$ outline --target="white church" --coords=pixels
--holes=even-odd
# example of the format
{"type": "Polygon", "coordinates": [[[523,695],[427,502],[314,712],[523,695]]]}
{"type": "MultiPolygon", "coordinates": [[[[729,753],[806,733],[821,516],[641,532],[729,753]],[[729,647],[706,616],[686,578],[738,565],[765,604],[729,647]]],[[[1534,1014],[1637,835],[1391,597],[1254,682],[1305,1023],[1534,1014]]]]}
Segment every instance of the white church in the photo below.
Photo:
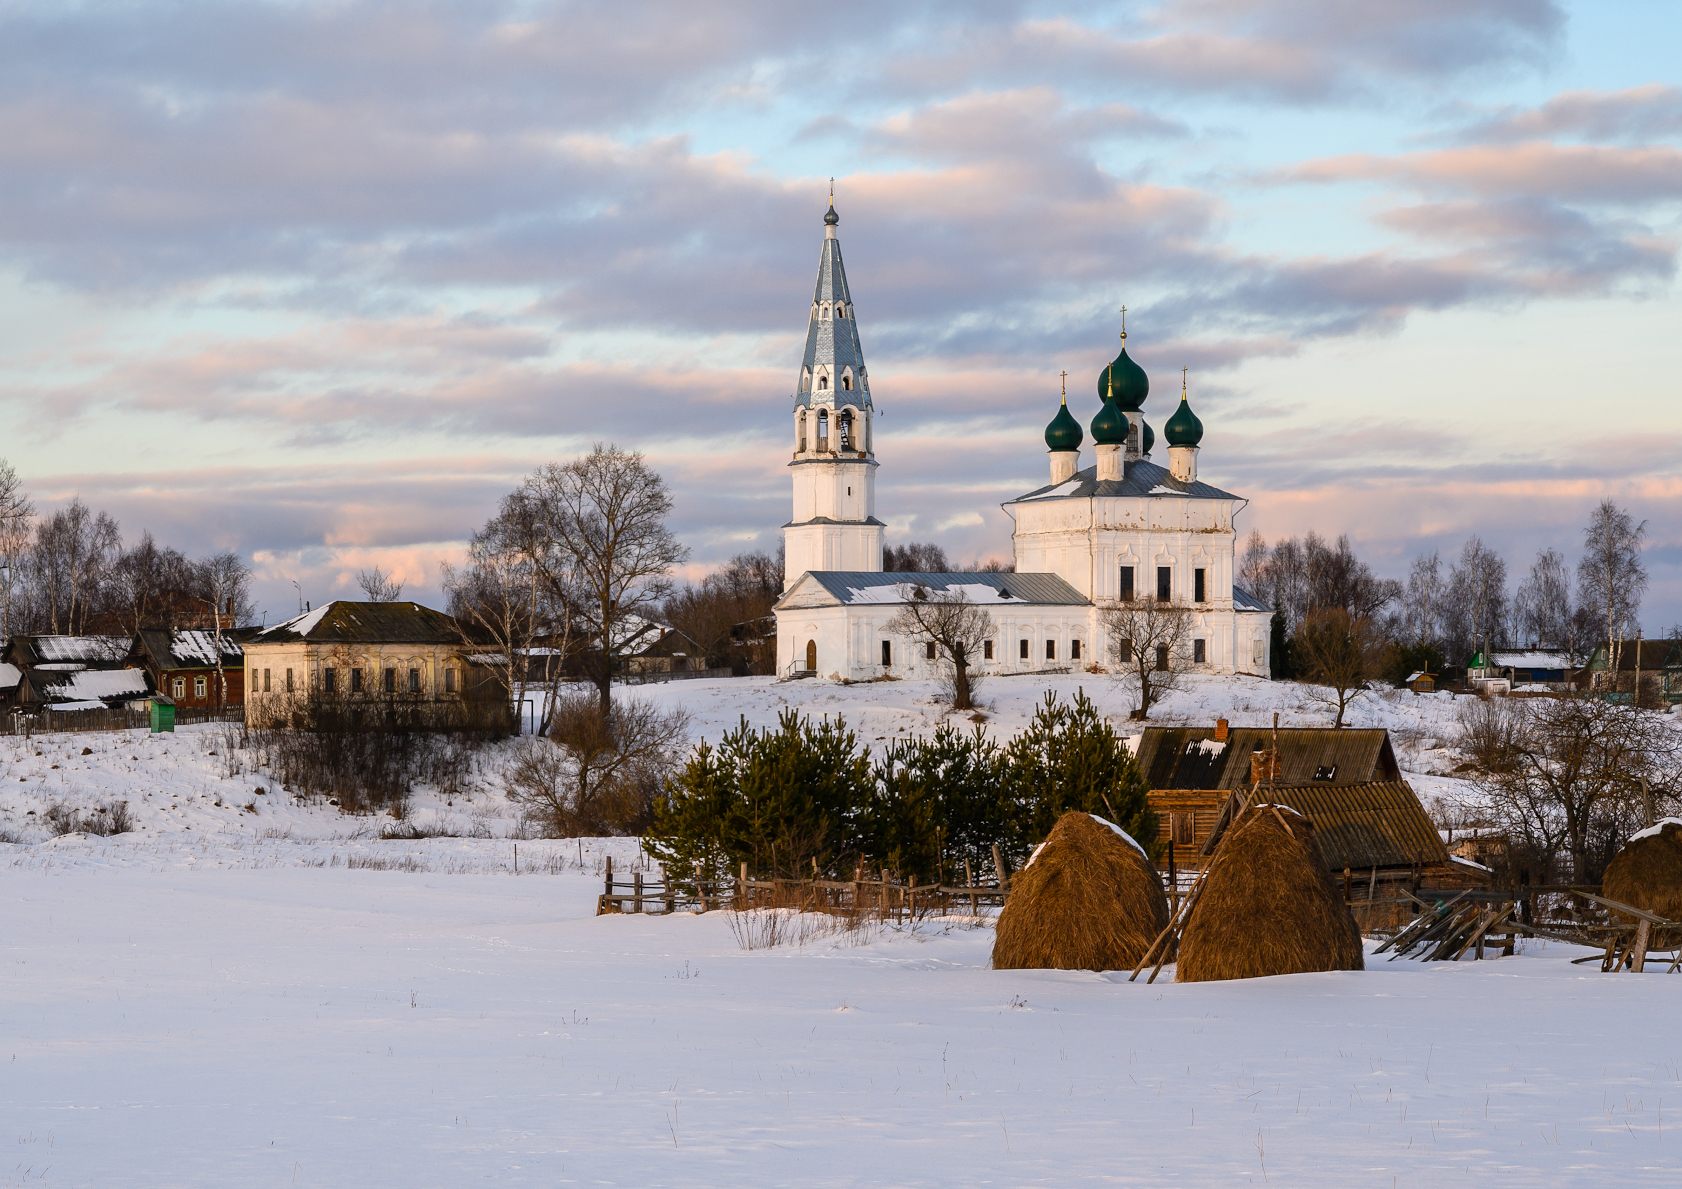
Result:
{"type": "Polygon", "coordinates": [[[883,522],[875,516],[874,409],[832,204],[825,217],[825,234],[793,412],[793,517],[784,528],[786,588],[776,606],[779,675],[863,680],[884,676],[934,676],[941,662],[928,644],[893,635],[887,626],[916,588],[957,593],[986,606],[997,632],[971,664],[983,674],[1065,671],[1109,663],[1100,610],[1122,599],[1153,598],[1189,606],[1193,624],[1189,662],[1211,673],[1268,674],[1270,609],[1234,584],[1235,515],[1247,501],[1196,478],[1202,428],[1185,395],[1164,427],[1169,466],[1150,461],[1155,436],[1142,411],[1150,387],[1147,375],[1127,354],[1124,327],[1120,354],[1098,376],[1099,409],[1090,426],[1096,465],[1081,468],[1082,429],[1064,403],[1046,430],[1050,483],[1001,505],[1013,521],[1014,573],[883,573],[883,522]]]}

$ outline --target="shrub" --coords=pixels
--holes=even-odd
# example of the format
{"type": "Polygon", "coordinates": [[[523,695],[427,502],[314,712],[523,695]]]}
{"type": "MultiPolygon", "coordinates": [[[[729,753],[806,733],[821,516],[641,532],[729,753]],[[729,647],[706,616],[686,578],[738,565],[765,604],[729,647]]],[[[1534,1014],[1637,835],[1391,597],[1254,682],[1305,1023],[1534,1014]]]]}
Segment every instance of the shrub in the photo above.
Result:
{"type": "Polygon", "coordinates": [[[615,702],[610,717],[591,691],[564,696],[555,709],[548,738],[523,741],[507,777],[508,797],[545,825],[551,836],[642,834],[652,822],[656,800],[675,765],[675,751],[688,732],[689,716],[682,709],[662,710],[650,702],[632,699],[615,702]]]}

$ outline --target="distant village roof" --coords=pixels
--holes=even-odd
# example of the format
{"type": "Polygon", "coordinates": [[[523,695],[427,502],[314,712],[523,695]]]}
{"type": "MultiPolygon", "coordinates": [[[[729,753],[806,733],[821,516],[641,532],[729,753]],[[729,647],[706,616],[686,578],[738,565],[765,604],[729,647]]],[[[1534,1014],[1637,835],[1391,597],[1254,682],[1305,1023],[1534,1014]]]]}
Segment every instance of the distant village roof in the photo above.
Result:
{"type": "MultiPolygon", "coordinates": [[[[1619,650],[1617,670],[1632,672],[1639,668],[1644,671],[1653,671],[1675,666],[1682,665],[1682,641],[1661,639],[1639,641],[1627,640],[1622,643],[1619,650]]],[[[1589,667],[1596,670],[1604,670],[1610,666],[1609,651],[1607,645],[1601,645],[1596,651],[1589,667]]]]}
{"type": "Polygon", "coordinates": [[[1165,497],[1232,500],[1242,498],[1210,485],[1196,481],[1188,483],[1173,478],[1169,470],[1145,458],[1124,463],[1124,477],[1119,480],[1097,480],[1097,466],[1085,468],[1063,483],[1048,485],[1009,501],[1005,505],[1051,499],[1073,499],[1099,497],[1165,497]]]}
{"type": "Polygon", "coordinates": [[[340,600],[333,602],[257,633],[249,642],[250,646],[301,641],[324,643],[461,644],[462,636],[456,620],[448,615],[412,602],[357,602],[340,600]]]}
{"type": "Polygon", "coordinates": [[[1002,608],[1014,605],[1089,605],[1089,601],[1060,576],[1040,573],[950,572],[946,573],[821,571],[809,573],[796,582],[778,606],[782,606],[813,583],[838,602],[846,605],[879,604],[898,604],[910,601],[917,586],[941,594],[962,593],[969,601],[987,608],[1002,608]]]}
{"type": "Polygon", "coordinates": [[[21,679],[21,670],[9,663],[0,663],[0,690],[9,690],[17,687],[21,679]]]}
{"type": "Polygon", "coordinates": [[[1562,669],[1575,668],[1564,649],[1533,649],[1525,651],[1492,651],[1489,656],[1489,662],[1492,667],[1525,669],[1562,669]]]}

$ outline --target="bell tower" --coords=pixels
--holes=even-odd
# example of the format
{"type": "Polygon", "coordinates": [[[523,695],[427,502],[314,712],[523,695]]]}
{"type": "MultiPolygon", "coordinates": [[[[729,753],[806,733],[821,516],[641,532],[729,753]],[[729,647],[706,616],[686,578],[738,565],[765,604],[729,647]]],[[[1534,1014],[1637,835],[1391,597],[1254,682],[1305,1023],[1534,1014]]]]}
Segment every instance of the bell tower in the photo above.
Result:
{"type": "Polygon", "coordinates": [[[883,523],[874,516],[873,406],[850,291],[843,266],[832,192],[825,229],[804,354],[794,399],[792,472],[793,516],[785,528],[785,590],[808,571],[881,572],[883,523]]]}

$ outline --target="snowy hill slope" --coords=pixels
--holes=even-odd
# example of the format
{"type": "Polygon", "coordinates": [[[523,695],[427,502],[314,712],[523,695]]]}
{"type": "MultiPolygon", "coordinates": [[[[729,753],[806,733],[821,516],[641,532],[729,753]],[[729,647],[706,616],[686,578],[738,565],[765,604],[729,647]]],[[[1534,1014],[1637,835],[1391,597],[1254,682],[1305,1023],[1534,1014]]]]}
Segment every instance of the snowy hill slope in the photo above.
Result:
{"type": "MultiPolygon", "coordinates": [[[[46,822],[53,809],[94,823],[117,802],[126,802],[135,840],[161,834],[231,835],[259,839],[331,840],[352,834],[375,835],[390,821],[347,817],[328,805],[298,803],[238,747],[238,728],[207,724],[156,736],[143,731],[0,737],[0,833],[23,842],[38,842],[58,832],[46,822]]],[[[868,745],[930,731],[951,714],[936,701],[933,683],[912,681],[842,684],[819,680],[787,681],[759,678],[675,682],[624,689],[621,693],[690,712],[692,740],[716,740],[744,718],[756,727],[772,727],[783,710],[843,717],[868,745]]],[[[1389,728],[1401,762],[1422,797],[1463,792],[1463,783],[1448,776],[1455,762],[1456,701],[1450,694],[1364,693],[1350,710],[1350,725],[1389,728]]],[[[1247,678],[1191,677],[1153,710],[1152,725],[1209,724],[1223,716],[1237,726],[1270,724],[1276,710],[1283,726],[1328,726],[1332,715],[1312,687],[1247,678]]],[[[1067,699],[1084,690],[1123,735],[1136,732],[1125,696],[1110,678],[1096,674],[1059,674],[989,679],[979,693],[987,732],[1006,739],[1027,724],[1048,691],[1067,699]]],[[[497,839],[518,832],[515,812],[502,794],[499,773],[512,745],[502,743],[481,755],[475,786],[466,798],[442,798],[422,788],[411,801],[411,821],[455,834],[497,839]]],[[[951,716],[967,728],[969,716],[951,716]]]]}

